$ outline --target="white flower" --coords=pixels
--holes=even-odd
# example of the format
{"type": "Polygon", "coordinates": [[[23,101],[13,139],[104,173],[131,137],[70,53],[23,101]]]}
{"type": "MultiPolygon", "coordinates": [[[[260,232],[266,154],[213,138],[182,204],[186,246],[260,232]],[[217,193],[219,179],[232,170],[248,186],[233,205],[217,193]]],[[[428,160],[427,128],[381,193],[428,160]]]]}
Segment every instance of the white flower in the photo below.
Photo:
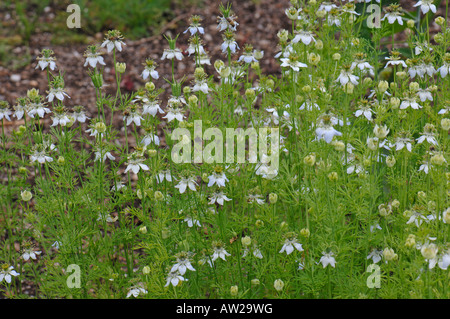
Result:
{"type": "Polygon", "coordinates": [[[163,118],[168,120],[169,123],[175,119],[181,122],[184,120],[184,114],[183,114],[181,109],[177,108],[173,109],[174,108],[168,108],[167,114],[164,116],[163,117],[163,118]]]}
{"type": "Polygon", "coordinates": [[[78,121],[82,123],[85,123],[86,120],[91,118],[87,117],[84,111],[77,111],[79,112],[74,112],[72,115],[73,118],[78,121]]]}
{"type": "Polygon", "coordinates": [[[382,260],[382,255],[383,251],[382,250],[378,250],[374,248],[367,257],[367,259],[372,259],[372,260],[375,264],[382,260]]]}
{"type": "Polygon", "coordinates": [[[195,25],[191,25],[182,33],[184,34],[188,32],[189,31],[191,35],[192,36],[197,33],[204,34],[204,28],[200,26],[195,25]]]}
{"type": "Polygon", "coordinates": [[[39,251],[35,251],[31,249],[26,249],[22,255],[22,258],[26,261],[30,259],[36,260],[37,259],[36,255],[39,255],[43,252],[39,251]]]}
{"type": "Polygon", "coordinates": [[[371,109],[370,107],[366,106],[362,106],[361,108],[356,111],[355,111],[354,115],[357,117],[364,115],[364,116],[368,121],[372,121],[372,114],[374,113],[371,109]]]}
{"type": "Polygon", "coordinates": [[[133,286],[129,288],[128,291],[126,298],[128,298],[132,296],[136,298],[141,294],[147,294],[148,292],[148,291],[141,287],[137,286],[133,286]]]}
{"type": "Polygon", "coordinates": [[[199,221],[200,220],[195,219],[190,216],[186,216],[184,220],[182,221],[186,222],[189,228],[193,227],[195,225],[199,227],[201,227],[201,225],[199,221]]]}
{"type": "Polygon", "coordinates": [[[419,109],[423,107],[416,101],[416,97],[405,97],[401,103],[400,105],[400,109],[405,109],[409,107],[410,107],[413,109],[419,109]]]}
{"type": "Polygon", "coordinates": [[[428,174],[430,166],[431,166],[428,161],[423,161],[419,168],[418,172],[422,171],[426,174],[428,174]]]}
{"type": "Polygon", "coordinates": [[[180,49],[176,48],[174,49],[165,49],[161,58],[161,60],[167,59],[171,60],[175,58],[180,61],[183,59],[183,55],[180,49]]]}
{"type": "Polygon", "coordinates": [[[170,170],[162,170],[156,175],[156,179],[158,183],[162,183],[164,180],[165,179],[169,182],[173,181],[172,180],[172,178],[170,170]]]}
{"type": "Polygon", "coordinates": [[[229,48],[230,50],[230,52],[234,54],[238,50],[240,49],[235,39],[225,39],[221,46],[222,53],[227,53],[228,51],[229,48]]]}
{"type": "Polygon", "coordinates": [[[37,161],[42,164],[46,162],[52,162],[53,160],[53,158],[45,154],[45,151],[40,151],[36,150],[30,157],[31,162],[33,162],[37,161]]]}
{"type": "Polygon", "coordinates": [[[175,272],[170,272],[167,278],[167,281],[165,287],[169,286],[171,284],[175,287],[179,285],[179,283],[183,282],[184,281],[188,281],[177,271],[173,271],[175,272]]]}
{"type": "Polygon", "coordinates": [[[396,20],[400,25],[403,25],[403,21],[401,16],[400,13],[396,12],[389,12],[385,14],[385,16],[380,20],[383,21],[386,19],[388,20],[389,24],[394,24],[396,20]]]}
{"type": "MultiPolygon", "coordinates": [[[[19,103],[18,104],[14,106],[14,111],[15,109],[13,116],[14,116],[18,119],[17,120],[23,119],[22,118],[24,114],[27,109],[27,106],[25,104],[19,103]]],[[[8,113],[7,111],[5,112],[8,113]]],[[[1,109],[0,111],[1,113],[1,109]]],[[[6,114],[8,115],[10,114],[6,114]]],[[[1,118],[1,114],[0,116],[1,118]]]]}
{"type": "Polygon", "coordinates": [[[438,266],[442,269],[446,271],[450,264],[450,253],[446,253],[448,254],[444,254],[440,259],[438,263],[438,266]]]}
{"type": "Polygon", "coordinates": [[[396,146],[396,151],[398,151],[402,149],[406,146],[406,148],[410,153],[412,149],[412,140],[408,138],[398,137],[397,137],[394,144],[390,144],[390,147],[395,146],[396,146]]]}
{"type": "Polygon", "coordinates": [[[208,94],[209,90],[208,84],[206,80],[197,80],[194,85],[192,89],[193,92],[201,91],[202,92],[205,94],[208,94]]]}
{"type": "Polygon", "coordinates": [[[436,13],[436,7],[433,3],[433,0],[420,0],[413,6],[415,7],[420,6],[420,8],[423,14],[425,14],[429,11],[431,10],[431,12],[436,13]]]}
{"type": "Polygon", "coordinates": [[[196,271],[193,267],[188,257],[187,253],[182,252],[177,255],[177,260],[176,264],[173,265],[170,271],[171,272],[179,272],[180,275],[184,275],[186,272],[186,270],[196,271]]]}
{"type": "Polygon", "coordinates": [[[119,51],[122,51],[122,46],[126,44],[123,41],[119,40],[110,40],[106,39],[101,45],[101,47],[105,47],[106,45],[107,51],[108,53],[112,52],[114,48],[119,51]]]}
{"type": "Polygon", "coordinates": [[[326,2],[322,2],[317,10],[317,11],[321,11],[323,10],[327,12],[330,12],[333,8],[337,8],[338,7],[334,4],[330,2],[324,1],[326,2]]]}
{"type": "Polygon", "coordinates": [[[401,65],[405,68],[407,68],[407,67],[406,63],[402,60],[396,57],[385,57],[385,60],[389,60],[388,61],[385,66],[385,68],[389,67],[390,66],[394,66],[401,65]]]}
{"type": "Polygon", "coordinates": [[[3,264],[1,269],[0,272],[0,281],[1,283],[4,279],[7,283],[11,283],[12,276],[16,276],[21,275],[15,271],[13,266],[9,266],[8,264],[3,264]]]}
{"type": "MultiPolygon", "coordinates": [[[[109,151],[105,152],[104,151],[103,158],[103,162],[105,162],[107,158],[114,162],[115,158],[109,151]]],[[[103,150],[100,150],[95,152],[95,157],[94,161],[96,161],[101,160],[99,159],[103,157],[102,156],[103,150]]]]}
{"type": "Polygon", "coordinates": [[[332,140],[334,136],[342,136],[342,133],[333,128],[331,125],[328,125],[322,124],[322,126],[318,127],[315,132],[316,132],[317,140],[319,140],[323,139],[328,143],[330,143],[332,140]]]}
{"type": "Polygon", "coordinates": [[[181,178],[180,182],[176,185],[174,187],[178,189],[180,193],[184,193],[188,187],[190,189],[193,191],[196,191],[196,186],[198,186],[198,185],[195,180],[195,177],[191,177],[187,178],[181,178]]]}
{"type": "Polygon", "coordinates": [[[425,102],[427,100],[433,101],[433,98],[431,92],[430,93],[429,89],[419,89],[417,93],[417,94],[422,102],[425,102]]]}
{"type": "Polygon", "coordinates": [[[163,114],[164,112],[156,101],[152,101],[143,104],[143,109],[142,114],[149,114],[153,116],[153,117],[156,116],[157,113],[163,114]]]}
{"type": "Polygon", "coordinates": [[[58,113],[57,115],[56,113],[54,117],[52,117],[53,122],[51,126],[53,127],[58,125],[65,126],[70,122],[70,118],[64,113],[58,113]]]}
{"type": "Polygon", "coordinates": [[[40,118],[43,118],[46,113],[50,113],[51,112],[49,108],[47,108],[41,103],[32,103],[31,105],[30,103],[28,114],[31,118],[34,118],[35,115],[38,114],[40,118]]]}
{"type": "Polygon", "coordinates": [[[131,154],[129,158],[127,167],[124,172],[125,173],[126,173],[130,170],[135,174],[139,174],[137,173],[141,170],[139,169],[145,170],[149,170],[149,167],[145,164],[141,163],[145,160],[142,158],[140,158],[135,155],[136,154],[131,154]]]}
{"type": "Polygon", "coordinates": [[[150,76],[154,79],[156,80],[159,79],[159,75],[158,71],[155,70],[155,67],[152,67],[146,66],[141,74],[142,77],[144,81],[145,80],[150,76]]]}
{"type": "Polygon", "coordinates": [[[450,75],[450,63],[446,62],[442,63],[444,64],[435,72],[439,72],[442,78],[446,77],[449,73],[450,75]]]}
{"type": "Polygon", "coordinates": [[[323,267],[324,268],[329,265],[331,265],[334,269],[335,267],[336,262],[334,257],[331,257],[334,255],[333,252],[331,252],[327,253],[323,252],[323,256],[321,258],[319,262],[322,263],[323,267]]]}
{"type": "MultiPolygon", "coordinates": [[[[11,121],[10,114],[11,116],[12,112],[9,108],[0,108],[0,120],[4,120],[2,119],[4,118],[9,121],[11,121]]],[[[22,114],[23,116],[23,111],[22,114]]]]}
{"type": "Polygon", "coordinates": [[[295,237],[291,238],[286,238],[284,243],[280,251],[278,252],[281,253],[286,252],[287,255],[291,254],[294,250],[295,249],[299,251],[299,252],[303,251],[302,245],[299,243],[295,237]]]}
{"type": "Polygon", "coordinates": [[[351,72],[343,69],[340,74],[336,80],[336,82],[340,82],[341,85],[344,86],[349,82],[350,82],[354,85],[357,85],[358,83],[359,77],[355,75],[351,74],[351,72]]]}
{"type": "Polygon", "coordinates": [[[289,57],[287,58],[282,58],[279,60],[283,63],[279,66],[284,67],[289,67],[295,71],[297,72],[301,69],[299,68],[303,68],[307,67],[307,65],[303,63],[302,63],[295,58],[294,57],[293,55],[289,55],[289,57]]]}
{"type": "Polygon", "coordinates": [[[262,196],[258,194],[249,194],[247,197],[247,202],[251,204],[255,202],[260,205],[262,205],[266,202],[262,199],[262,196]]]}
{"type": "Polygon", "coordinates": [[[208,187],[210,187],[214,185],[215,184],[219,187],[225,187],[225,183],[229,181],[224,172],[217,172],[215,171],[212,175],[208,176],[209,181],[208,183],[208,187]]]}
{"type": "Polygon", "coordinates": [[[409,219],[406,223],[406,224],[410,224],[413,223],[418,227],[422,226],[420,225],[425,221],[427,224],[429,221],[429,219],[421,214],[421,213],[414,211],[413,211],[409,219]]]}
{"type": "Polygon", "coordinates": [[[435,138],[433,133],[429,132],[424,132],[423,135],[416,139],[418,144],[420,144],[426,140],[429,144],[438,145],[438,143],[435,138]]]}
{"type": "Polygon", "coordinates": [[[309,45],[313,40],[315,43],[315,40],[312,32],[308,31],[300,30],[302,31],[297,31],[295,32],[296,34],[294,38],[293,38],[291,42],[293,43],[297,43],[300,41],[302,41],[305,45],[309,45]]]}
{"type": "Polygon", "coordinates": [[[159,135],[148,133],[142,139],[143,144],[146,146],[151,145],[149,144],[154,143],[156,145],[160,145],[160,140],[158,136],[159,135]]]}
{"type": "Polygon", "coordinates": [[[374,67],[372,66],[367,62],[363,60],[359,60],[352,62],[350,69],[353,71],[356,67],[357,68],[363,72],[367,70],[371,76],[374,76],[374,67]]]}
{"type": "Polygon", "coordinates": [[[90,65],[93,68],[95,68],[97,64],[97,63],[101,65],[106,65],[104,61],[104,58],[99,54],[101,53],[94,53],[90,52],[86,54],[86,60],[84,66],[90,65]]]}
{"type": "Polygon", "coordinates": [[[210,198],[210,202],[208,204],[212,205],[213,204],[217,202],[218,204],[223,206],[225,200],[226,201],[231,201],[231,199],[226,196],[223,192],[214,192],[210,198]]]}
{"type": "Polygon", "coordinates": [[[49,58],[41,57],[40,59],[39,57],[38,65],[37,63],[36,70],[39,66],[40,67],[42,71],[48,67],[53,71],[56,67],[56,62],[55,64],[54,58],[50,57],[49,58]]]}
{"type": "Polygon", "coordinates": [[[216,246],[214,249],[214,251],[211,259],[212,259],[213,263],[216,259],[220,258],[225,261],[226,261],[226,256],[231,256],[231,254],[230,254],[226,251],[224,247],[220,246],[216,246]]]}
{"type": "Polygon", "coordinates": [[[124,116],[124,120],[126,120],[126,125],[128,126],[132,123],[134,122],[136,126],[140,126],[141,124],[141,120],[143,120],[142,116],[137,112],[130,112],[128,115],[124,116]]]}

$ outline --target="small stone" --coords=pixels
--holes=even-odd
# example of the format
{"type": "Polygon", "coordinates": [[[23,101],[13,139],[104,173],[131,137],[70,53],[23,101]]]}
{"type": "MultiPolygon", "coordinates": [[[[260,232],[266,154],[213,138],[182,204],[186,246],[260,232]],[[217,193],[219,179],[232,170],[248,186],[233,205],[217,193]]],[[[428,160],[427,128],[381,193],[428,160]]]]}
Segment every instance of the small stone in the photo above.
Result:
{"type": "Polygon", "coordinates": [[[10,76],[10,80],[14,82],[19,82],[21,80],[21,76],[18,74],[13,74],[10,76]]]}

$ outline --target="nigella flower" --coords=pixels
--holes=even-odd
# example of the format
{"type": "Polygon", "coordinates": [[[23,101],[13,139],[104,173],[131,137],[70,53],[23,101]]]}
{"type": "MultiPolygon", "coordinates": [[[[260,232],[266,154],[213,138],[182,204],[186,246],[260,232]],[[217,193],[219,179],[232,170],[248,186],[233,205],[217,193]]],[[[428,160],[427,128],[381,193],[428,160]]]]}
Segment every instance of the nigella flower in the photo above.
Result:
{"type": "Polygon", "coordinates": [[[429,144],[436,145],[437,147],[438,143],[435,138],[434,135],[435,128],[433,124],[427,123],[424,128],[424,131],[420,137],[416,139],[418,144],[420,144],[426,140],[429,144]]]}
{"type": "MultiPolygon", "coordinates": [[[[186,216],[183,221],[186,222],[189,228],[193,227],[195,225],[199,227],[201,227],[201,225],[199,221],[199,220],[196,219],[190,216],[186,216]]],[[[180,212],[181,214],[181,211],[180,212]]]]}
{"type": "Polygon", "coordinates": [[[172,176],[170,170],[162,170],[156,175],[156,179],[158,183],[162,183],[164,180],[164,179],[168,181],[168,182],[172,182],[172,176]]]}
{"type": "Polygon", "coordinates": [[[106,65],[103,58],[100,53],[99,50],[98,46],[94,45],[90,45],[85,52],[84,55],[86,58],[86,60],[84,64],[85,68],[88,65],[94,68],[96,67],[97,63],[101,65],[106,65]]]}
{"type": "Polygon", "coordinates": [[[154,143],[156,145],[160,145],[160,140],[157,134],[147,133],[142,139],[142,143],[146,146],[151,145],[149,144],[154,143]]]}
{"type": "Polygon", "coordinates": [[[178,108],[173,108],[169,107],[167,110],[167,113],[163,118],[168,120],[169,123],[175,119],[181,122],[184,120],[184,114],[182,113],[182,109],[178,108]]]}
{"type": "Polygon", "coordinates": [[[281,253],[286,252],[287,255],[291,254],[295,249],[300,252],[304,250],[301,245],[298,241],[296,237],[296,234],[292,232],[285,234],[285,240],[283,245],[280,251],[278,252],[281,253]]]}
{"type": "Polygon", "coordinates": [[[307,67],[307,65],[299,61],[299,56],[294,53],[290,53],[288,58],[281,58],[280,61],[282,62],[280,66],[283,67],[289,67],[293,70],[297,72],[301,69],[299,68],[303,68],[307,67]]]}
{"type": "Polygon", "coordinates": [[[316,139],[319,140],[324,139],[328,144],[332,141],[334,136],[342,136],[342,133],[333,128],[331,118],[328,114],[326,114],[319,117],[319,122],[315,132],[316,134],[316,139]]]}
{"type": "Polygon", "coordinates": [[[235,31],[239,23],[236,22],[237,17],[231,9],[231,5],[228,4],[226,8],[221,4],[219,4],[219,9],[223,16],[217,17],[218,23],[217,28],[220,32],[221,31],[229,29],[235,31]]]}
{"type": "Polygon", "coordinates": [[[189,39],[189,45],[187,50],[188,54],[188,56],[191,56],[191,54],[203,55],[207,53],[206,52],[202,43],[201,39],[197,36],[194,36],[189,39]]]}
{"type": "Polygon", "coordinates": [[[419,228],[423,222],[429,223],[429,219],[427,217],[420,213],[414,210],[413,210],[410,215],[408,220],[405,224],[409,224],[413,223],[419,228]]]}
{"type": "Polygon", "coordinates": [[[140,126],[141,124],[141,120],[143,120],[142,116],[141,116],[138,111],[135,107],[131,107],[133,108],[128,112],[126,114],[124,117],[125,122],[126,120],[126,125],[129,126],[133,121],[136,126],[140,126]]]}
{"type": "Polygon", "coordinates": [[[108,31],[105,37],[104,41],[101,45],[101,47],[105,47],[106,46],[108,54],[114,50],[122,51],[122,46],[126,45],[123,41],[123,37],[120,32],[121,31],[115,30],[111,30],[109,31],[108,31]]]}
{"type": "Polygon", "coordinates": [[[200,91],[204,93],[204,94],[208,94],[209,90],[208,84],[206,79],[198,79],[200,80],[196,80],[194,85],[192,89],[193,92],[197,92],[200,91]]]}
{"type": "Polygon", "coordinates": [[[128,291],[126,298],[128,298],[132,296],[136,298],[140,295],[142,294],[146,294],[149,292],[146,290],[141,286],[133,286],[129,288],[128,291]]]}
{"type": "Polygon", "coordinates": [[[425,102],[427,100],[433,101],[433,98],[431,93],[429,89],[430,88],[423,89],[419,88],[417,92],[417,94],[422,102],[425,102]]]}
{"type": "Polygon", "coordinates": [[[30,103],[28,107],[28,114],[32,119],[36,114],[41,118],[43,118],[46,113],[50,113],[51,112],[49,108],[45,107],[44,104],[39,102],[40,103],[30,103]]]}
{"type": "Polygon", "coordinates": [[[450,101],[445,102],[449,104],[444,105],[444,107],[440,110],[439,110],[438,114],[440,115],[449,113],[450,111],[450,101]]]}
{"type": "Polygon", "coordinates": [[[431,165],[428,161],[422,161],[421,165],[420,166],[418,172],[422,171],[426,174],[428,174],[429,170],[429,169],[431,165]]]}
{"type": "Polygon", "coordinates": [[[171,284],[175,287],[179,285],[181,282],[186,281],[188,281],[177,271],[171,271],[168,276],[167,279],[167,281],[165,287],[169,286],[171,284]]]}
{"type": "Polygon", "coordinates": [[[398,151],[406,147],[406,148],[410,153],[412,150],[412,141],[410,138],[402,136],[398,136],[397,138],[396,136],[395,142],[394,144],[390,144],[390,147],[394,146],[396,147],[396,151],[398,151]]]}
{"type": "Polygon", "coordinates": [[[183,55],[180,49],[176,48],[172,49],[164,49],[163,54],[161,58],[161,60],[167,59],[171,60],[175,58],[180,61],[183,59],[183,55]]]}
{"type": "Polygon", "coordinates": [[[153,100],[155,101],[149,101],[147,102],[142,105],[143,109],[142,114],[149,114],[155,117],[157,113],[163,114],[164,112],[161,108],[158,102],[159,101],[153,100]]]}
{"type": "Polygon", "coordinates": [[[382,260],[382,255],[383,251],[374,248],[369,254],[367,257],[367,259],[372,259],[372,260],[375,264],[382,260]]]}
{"type": "Polygon", "coordinates": [[[322,263],[323,267],[324,268],[325,268],[329,265],[335,268],[336,261],[334,257],[332,256],[334,255],[333,252],[327,252],[329,253],[323,252],[323,256],[321,258],[319,262],[322,263]]]}
{"type": "Polygon", "coordinates": [[[223,206],[225,200],[226,201],[231,201],[230,197],[229,199],[221,190],[221,192],[217,192],[213,193],[210,197],[210,200],[208,204],[211,205],[215,203],[219,203],[218,204],[223,206]]]}
{"type": "Polygon", "coordinates": [[[400,65],[405,68],[407,68],[407,64],[402,60],[400,58],[400,54],[398,51],[395,51],[391,52],[391,57],[385,57],[385,61],[386,59],[388,61],[385,66],[385,68],[389,67],[390,66],[395,66],[400,65]]]}
{"type": "Polygon", "coordinates": [[[420,8],[423,14],[427,14],[427,12],[431,10],[431,12],[436,13],[436,7],[433,3],[433,0],[420,0],[413,6],[415,7],[420,6],[420,8]]]}
{"type": "Polygon", "coordinates": [[[0,104],[0,120],[7,119],[5,120],[11,121],[10,115],[13,114],[11,110],[10,111],[8,102],[4,101],[1,101],[0,104]]]}
{"type": "Polygon", "coordinates": [[[7,283],[11,283],[12,276],[16,276],[21,275],[15,271],[13,266],[11,266],[8,264],[3,264],[0,270],[0,284],[4,279],[7,283]]]}
{"type": "Polygon", "coordinates": [[[71,120],[67,114],[63,111],[59,111],[55,110],[54,115],[54,117],[52,117],[53,122],[51,126],[52,127],[59,125],[64,126],[65,126],[72,121],[71,120]]]}
{"type": "Polygon", "coordinates": [[[359,109],[353,114],[357,117],[360,117],[362,114],[368,121],[372,121],[372,114],[374,113],[370,107],[371,106],[367,103],[364,103],[364,100],[362,104],[361,102],[359,109]]]}
{"type": "Polygon", "coordinates": [[[189,31],[191,35],[192,36],[197,33],[204,34],[204,28],[200,26],[200,21],[201,23],[202,19],[201,17],[197,15],[193,15],[190,19],[190,26],[183,32],[184,34],[188,32],[189,31]]]}
{"type": "Polygon", "coordinates": [[[442,78],[446,77],[449,73],[450,75],[450,53],[446,53],[443,58],[443,65],[439,68],[438,68],[436,72],[439,72],[442,78]]]}
{"type": "Polygon", "coordinates": [[[392,4],[389,6],[385,8],[386,12],[385,16],[381,19],[381,21],[388,20],[389,24],[393,24],[397,21],[400,25],[403,25],[403,18],[402,20],[403,13],[401,8],[400,5],[396,4],[392,4]]]}
{"type": "Polygon", "coordinates": [[[108,151],[100,146],[96,149],[95,153],[95,157],[94,161],[99,161],[101,158],[103,162],[105,162],[107,158],[114,162],[115,158],[109,151],[108,151]]]}
{"type": "Polygon", "coordinates": [[[208,176],[209,181],[208,183],[208,187],[210,187],[214,185],[215,184],[219,187],[225,187],[225,183],[229,181],[224,172],[223,171],[222,167],[218,166],[216,166],[212,175],[208,176]]]}
{"type": "Polygon", "coordinates": [[[344,66],[340,74],[336,80],[336,82],[338,82],[343,86],[350,82],[354,85],[358,85],[358,83],[359,77],[351,73],[351,69],[350,66],[344,66]]]}
{"type": "Polygon", "coordinates": [[[178,189],[181,194],[185,192],[187,188],[191,189],[192,191],[196,191],[196,186],[198,186],[197,182],[195,177],[191,176],[192,177],[185,177],[181,178],[178,184],[174,186],[174,187],[178,189]]]}
{"type": "Polygon", "coordinates": [[[297,31],[297,30],[293,32],[295,32],[295,37],[290,41],[293,43],[297,43],[300,41],[306,45],[309,45],[313,40],[315,43],[315,40],[312,32],[303,30],[297,31]]]}
{"type": "Polygon", "coordinates": [[[245,198],[247,198],[247,202],[251,204],[255,203],[255,202],[260,205],[263,205],[265,202],[260,194],[250,194],[245,198]]]}
{"type": "Polygon", "coordinates": [[[84,107],[79,105],[74,107],[74,112],[72,115],[73,118],[81,123],[85,123],[86,120],[90,118],[88,117],[87,117],[84,111],[84,107]]]}
{"type": "Polygon", "coordinates": [[[170,271],[171,272],[176,272],[178,271],[180,275],[184,275],[186,272],[186,270],[196,271],[192,265],[190,261],[190,257],[191,253],[183,251],[175,255],[176,259],[176,264],[173,265],[170,271]]]}
{"type": "Polygon", "coordinates": [[[317,11],[321,11],[323,10],[327,12],[329,12],[333,9],[337,9],[337,6],[331,2],[325,1],[323,2],[322,2],[317,10],[317,11]]]}
{"type": "Polygon", "coordinates": [[[146,59],[144,66],[145,66],[143,71],[141,74],[141,75],[144,81],[145,80],[150,76],[154,79],[156,80],[159,79],[159,74],[157,70],[156,72],[156,68],[157,64],[151,59],[146,59]]]}
{"type": "MultiPolygon", "coordinates": [[[[13,116],[14,116],[19,120],[23,118],[24,114],[27,109],[27,103],[26,98],[21,97],[23,98],[17,98],[17,104],[13,106],[14,110],[14,112],[13,116]]],[[[0,111],[1,113],[1,109],[0,111]]]]}
{"type": "Polygon", "coordinates": [[[441,256],[438,262],[438,266],[442,269],[446,271],[450,264],[450,252],[447,252],[447,253],[441,256]]]}
{"type": "Polygon", "coordinates": [[[53,101],[55,97],[59,100],[62,101],[64,100],[64,96],[66,96],[70,98],[68,94],[65,92],[64,88],[59,87],[57,88],[51,88],[49,92],[48,90],[48,97],[47,95],[48,102],[52,102],[53,101]]]}
{"type": "Polygon", "coordinates": [[[342,26],[341,25],[341,22],[340,13],[338,9],[333,8],[330,11],[327,18],[327,22],[330,26],[335,25],[338,27],[342,26]]]}
{"type": "Polygon", "coordinates": [[[43,252],[39,251],[36,251],[32,248],[29,247],[29,248],[24,249],[23,253],[21,257],[26,261],[28,261],[31,257],[31,259],[36,260],[37,259],[37,255],[39,255],[43,252]]]}
{"type": "Polygon", "coordinates": [[[216,259],[220,258],[225,261],[226,261],[226,256],[232,256],[226,250],[223,243],[219,241],[213,241],[212,245],[213,247],[213,254],[211,258],[211,259],[213,263],[216,259]]]}
{"type": "Polygon", "coordinates": [[[374,67],[369,64],[364,58],[364,54],[357,54],[356,56],[356,60],[352,62],[350,69],[351,70],[353,71],[356,67],[357,68],[363,72],[367,72],[368,71],[371,76],[374,76],[374,67]]]}
{"type": "Polygon", "coordinates": [[[145,170],[149,170],[149,167],[145,164],[142,162],[146,159],[141,156],[135,152],[128,157],[128,164],[126,170],[123,172],[126,173],[130,170],[135,174],[139,174],[138,173],[141,169],[147,171],[145,170]]]}
{"type": "Polygon", "coordinates": [[[312,111],[314,109],[320,110],[320,109],[319,105],[311,100],[312,99],[307,98],[299,108],[299,110],[303,110],[305,109],[309,111],[312,111]]]}
{"type": "Polygon", "coordinates": [[[417,102],[417,98],[414,96],[407,96],[405,97],[404,97],[400,105],[400,109],[405,109],[409,107],[410,107],[413,109],[419,109],[423,107],[417,102]]]}
{"type": "Polygon", "coordinates": [[[227,30],[223,35],[223,42],[221,46],[222,53],[228,53],[228,50],[233,54],[237,52],[235,51],[240,49],[235,39],[234,34],[231,30],[227,30]]]}
{"type": "Polygon", "coordinates": [[[36,69],[40,66],[41,70],[46,70],[44,69],[48,68],[53,71],[56,67],[55,58],[53,57],[52,56],[54,52],[52,50],[48,49],[43,49],[41,53],[42,56],[41,56],[37,58],[38,62],[36,69]]]}
{"type": "Polygon", "coordinates": [[[52,162],[53,160],[53,158],[47,155],[47,151],[43,145],[44,144],[39,144],[34,147],[34,151],[33,152],[30,156],[30,160],[32,163],[36,161],[42,164],[46,162],[52,162]]]}

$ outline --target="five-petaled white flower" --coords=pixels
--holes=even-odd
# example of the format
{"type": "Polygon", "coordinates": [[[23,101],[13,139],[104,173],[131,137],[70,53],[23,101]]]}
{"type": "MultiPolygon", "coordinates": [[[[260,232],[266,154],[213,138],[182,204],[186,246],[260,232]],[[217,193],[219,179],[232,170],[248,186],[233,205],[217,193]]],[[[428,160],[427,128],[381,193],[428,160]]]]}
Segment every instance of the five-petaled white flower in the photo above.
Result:
{"type": "Polygon", "coordinates": [[[129,288],[128,291],[126,298],[128,298],[132,296],[136,298],[140,295],[142,294],[146,294],[149,292],[141,286],[133,286],[129,288]]]}
{"type": "Polygon", "coordinates": [[[167,281],[165,287],[169,286],[171,284],[175,287],[179,285],[181,282],[186,281],[187,281],[178,271],[174,271],[174,272],[171,271],[168,276],[167,279],[167,281]]]}
{"type": "Polygon", "coordinates": [[[39,251],[35,251],[32,249],[27,249],[23,251],[22,258],[26,261],[30,259],[36,260],[37,259],[37,255],[39,255],[43,252],[39,251]]]}
{"type": "Polygon", "coordinates": [[[178,189],[180,193],[184,193],[188,187],[190,189],[193,191],[196,191],[196,186],[198,186],[195,177],[191,176],[192,177],[182,178],[181,178],[178,184],[174,186],[174,187],[178,189]]]}
{"type": "Polygon", "coordinates": [[[1,283],[4,279],[7,283],[11,283],[12,276],[16,276],[21,275],[15,271],[13,266],[11,266],[7,264],[3,264],[1,269],[0,270],[0,281],[1,283]]]}
{"type": "Polygon", "coordinates": [[[211,204],[217,203],[223,206],[225,200],[226,201],[231,201],[231,199],[226,196],[223,192],[216,192],[211,195],[210,200],[208,204],[213,205],[211,204]]]}
{"type": "Polygon", "coordinates": [[[303,251],[302,244],[301,244],[298,242],[296,237],[290,237],[286,238],[284,243],[280,251],[278,252],[281,253],[286,252],[287,255],[291,254],[294,250],[295,249],[299,251],[299,252],[303,251]]]}
{"type": "Polygon", "coordinates": [[[433,0],[420,0],[413,6],[416,7],[420,6],[420,8],[423,14],[427,14],[431,9],[431,12],[436,13],[436,7],[433,3],[433,0]]]}
{"type": "Polygon", "coordinates": [[[144,159],[144,158],[138,156],[134,153],[129,156],[127,168],[125,169],[124,173],[127,173],[130,169],[134,174],[138,174],[141,169],[146,171],[150,169],[149,168],[146,164],[143,163],[144,159]]]}
{"type": "Polygon", "coordinates": [[[329,265],[335,268],[336,261],[334,257],[332,256],[334,255],[333,252],[329,252],[327,253],[323,252],[323,256],[321,258],[319,262],[322,263],[323,267],[324,268],[328,266],[329,265]]]}

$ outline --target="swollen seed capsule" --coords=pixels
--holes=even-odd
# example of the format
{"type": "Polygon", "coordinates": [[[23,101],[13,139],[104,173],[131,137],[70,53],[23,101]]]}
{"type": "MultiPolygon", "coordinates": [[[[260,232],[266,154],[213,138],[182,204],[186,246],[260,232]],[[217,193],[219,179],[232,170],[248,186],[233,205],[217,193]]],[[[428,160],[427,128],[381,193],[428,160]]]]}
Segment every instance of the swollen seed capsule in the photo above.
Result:
{"type": "Polygon", "coordinates": [[[232,286],[230,289],[230,294],[233,296],[237,296],[238,294],[238,286],[234,285],[236,286],[232,286]]]}
{"type": "Polygon", "coordinates": [[[278,195],[274,193],[270,193],[269,196],[269,201],[271,204],[275,204],[277,202],[278,196],[278,195]]]}
{"type": "Polygon", "coordinates": [[[139,230],[142,234],[146,234],[147,233],[147,229],[146,226],[143,226],[139,228],[139,230]]]}
{"type": "Polygon", "coordinates": [[[446,131],[450,130],[450,119],[446,118],[445,118],[441,120],[441,125],[442,129],[446,131]]]}
{"type": "Polygon", "coordinates": [[[154,193],[154,197],[156,201],[160,201],[164,199],[164,196],[161,191],[157,191],[154,193]]]}
{"type": "Polygon", "coordinates": [[[276,279],[278,280],[275,280],[274,285],[275,290],[279,291],[283,290],[284,286],[284,282],[280,279],[276,279]]]}
{"type": "Polygon", "coordinates": [[[58,164],[60,164],[61,165],[65,163],[65,158],[63,156],[59,156],[58,161],[57,159],[58,164]]]}
{"type": "Polygon", "coordinates": [[[250,246],[252,240],[251,239],[249,236],[244,236],[246,237],[241,238],[241,242],[243,246],[248,246],[246,247],[250,246]]]}
{"type": "Polygon", "coordinates": [[[142,271],[144,275],[146,275],[150,273],[150,271],[151,271],[149,266],[144,266],[142,271]]]}

